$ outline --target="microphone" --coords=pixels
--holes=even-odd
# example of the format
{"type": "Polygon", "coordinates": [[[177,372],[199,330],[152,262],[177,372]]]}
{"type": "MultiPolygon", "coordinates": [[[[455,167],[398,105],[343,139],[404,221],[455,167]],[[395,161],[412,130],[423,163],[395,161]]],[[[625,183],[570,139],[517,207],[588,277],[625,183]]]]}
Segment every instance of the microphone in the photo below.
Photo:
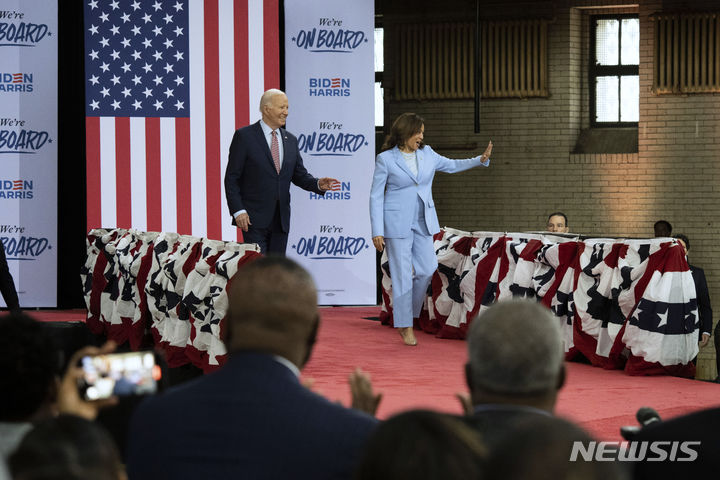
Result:
{"type": "Polygon", "coordinates": [[[654,423],[662,421],[657,411],[649,407],[640,407],[636,413],[636,418],[640,426],[621,426],[620,431],[621,435],[625,440],[632,441],[641,430],[643,428],[654,423]]]}
{"type": "Polygon", "coordinates": [[[648,407],[642,407],[638,409],[636,414],[636,418],[638,422],[643,428],[651,424],[662,421],[657,411],[652,408],[648,407]]]}

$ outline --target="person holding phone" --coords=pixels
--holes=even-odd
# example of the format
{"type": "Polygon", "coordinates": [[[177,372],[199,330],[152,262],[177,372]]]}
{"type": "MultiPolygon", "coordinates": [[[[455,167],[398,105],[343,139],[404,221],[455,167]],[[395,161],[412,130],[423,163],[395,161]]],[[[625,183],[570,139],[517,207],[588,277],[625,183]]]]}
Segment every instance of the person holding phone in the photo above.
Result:
{"type": "Polygon", "coordinates": [[[16,448],[23,436],[31,429],[34,422],[62,413],[75,415],[91,420],[96,418],[100,409],[116,404],[118,399],[114,397],[94,402],[84,400],[78,388],[78,381],[85,374],[78,363],[83,356],[112,352],[116,347],[114,342],[108,342],[101,347],[85,347],[73,355],[64,374],[60,375],[59,355],[49,331],[41,323],[23,313],[14,313],[0,318],[0,369],[3,373],[0,378],[0,457],[5,457],[16,448]]]}
{"type": "Polygon", "coordinates": [[[455,173],[479,166],[489,166],[489,159],[493,146],[491,141],[482,155],[464,160],[453,160],[440,155],[429,146],[424,145],[424,119],[415,113],[404,113],[396,119],[376,161],[370,196],[370,213],[373,244],[378,251],[387,250],[392,281],[393,323],[406,345],[418,345],[413,330],[413,319],[419,315],[431,278],[438,266],[433,246],[433,235],[441,231],[432,195],[432,183],[436,171],[455,173]]]}
{"type": "Polygon", "coordinates": [[[107,398],[111,396],[120,396],[154,394],[157,390],[157,382],[161,377],[160,367],[156,365],[154,354],[151,350],[110,354],[90,355],[82,357],[81,364],[83,375],[80,382],[83,395],[87,400],[95,400],[107,398]]]}

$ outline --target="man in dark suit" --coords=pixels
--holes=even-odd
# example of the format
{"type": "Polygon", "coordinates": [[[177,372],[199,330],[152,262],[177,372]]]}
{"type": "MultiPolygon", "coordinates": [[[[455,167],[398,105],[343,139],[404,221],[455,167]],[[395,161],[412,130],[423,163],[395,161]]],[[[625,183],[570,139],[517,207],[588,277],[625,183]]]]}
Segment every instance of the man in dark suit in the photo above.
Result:
{"type": "MultiPolygon", "coordinates": [[[[690,269],[695,285],[700,324],[700,330],[699,347],[703,349],[709,342],[712,330],[712,311],[706,278],[703,269],[689,264],[690,269]]],[[[675,237],[684,250],[687,257],[690,247],[690,243],[688,237],[682,234],[675,235],[675,237]]]]}
{"type": "Polygon", "coordinates": [[[7,262],[4,246],[0,240],[0,291],[9,311],[16,313],[20,313],[20,308],[19,301],[12,276],[11,276],[7,262]]]}
{"type": "Polygon", "coordinates": [[[129,477],[135,480],[173,478],[236,479],[313,479],[350,478],[361,448],[377,422],[373,417],[328,401],[303,386],[298,377],[312,350],[319,323],[315,289],[312,279],[304,269],[287,258],[269,255],[244,266],[232,280],[229,293],[230,303],[224,338],[230,356],[228,362],[217,371],[170,390],[141,404],[131,421],[127,464],[129,477]]]}
{"type": "Polygon", "coordinates": [[[462,397],[467,414],[466,421],[479,432],[491,451],[507,430],[518,423],[539,417],[552,415],[559,390],[564,383],[565,376],[563,342],[558,319],[544,306],[534,301],[526,300],[500,301],[472,321],[468,336],[468,362],[466,366],[466,378],[471,397],[462,397]]]}
{"type": "Polygon", "coordinates": [[[307,191],[323,195],[338,180],[326,177],[318,179],[307,172],[298,148],[297,138],[283,128],[288,114],[288,98],[281,90],[271,89],[264,93],[260,101],[261,120],[236,131],[231,144],[224,182],[229,210],[233,218],[233,224],[242,229],[245,242],[258,244],[264,254],[270,252],[285,255],[290,221],[290,182],[307,191]]]}

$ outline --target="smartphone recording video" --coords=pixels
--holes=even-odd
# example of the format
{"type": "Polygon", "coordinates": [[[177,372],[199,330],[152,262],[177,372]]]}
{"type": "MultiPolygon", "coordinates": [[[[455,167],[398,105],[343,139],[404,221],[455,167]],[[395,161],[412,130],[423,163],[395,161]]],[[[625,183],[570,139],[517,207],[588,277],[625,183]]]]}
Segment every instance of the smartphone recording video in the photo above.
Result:
{"type": "Polygon", "coordinates": [[[154,394],[157,390],[157,382],[161,375],[160,367],[156,364],[154,353],[150,351],[107,354],[93,356],[86,356],[81,359],[81,366],[84,373],[80,385],[81,392],[86,400],[98,400],[116,396],[139,395],[154,394]]]}

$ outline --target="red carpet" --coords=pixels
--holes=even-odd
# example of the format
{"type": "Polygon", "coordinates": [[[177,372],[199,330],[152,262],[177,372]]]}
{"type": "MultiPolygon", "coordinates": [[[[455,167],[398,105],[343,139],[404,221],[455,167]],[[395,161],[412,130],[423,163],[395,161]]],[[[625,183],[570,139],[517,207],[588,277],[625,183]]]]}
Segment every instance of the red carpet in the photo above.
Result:
{"type": "MultiPolygon", "coordinates": [[[[369,372],[377,390],[384,394],[378,414],[381,419],[408,408],[428,408],[457,413],[462,410],[453,393],[466,391],[463,369],[466,359],[466,345],[464,341],[438,339],[417,330],[418,346],[410,347],[403,345],[398,333],[390,328],[362,318],[379,315],[379,307],[322,308],[323,321],[314,354],[304,372],[304,376],[315,379],[315,390],[334,400],[339,400],[347,406],[350,398],[347,376],[357,365],[369,372]]],[[[620,440],[619,427],[623,425],[637,425],[635,413],[641,406],[649,406],[657,410],[663,419],[687,413],[696,410],[720,405],[720,385],[711,383],[666,376],[634,377],[617,370],[607,370],[577,363],[567,363],[568,374],[566,384],[560,394],[556,412],[560,415],[574,420],[602,440],[620,440]]]]}
{"type": "Polygon", "coordinates": [[[24,312],[36,319],[42,321],[52,321],[59,322],[63,321],[67,322],[82,321],[84,322],[87,316],[87,310],[83,309],[74,309],[70,310],[25,310],[24,312]]]}
{"type": "MultiPolygon", "coordinates": [[[[321,309],[322,322],[313,356],[304,371],[304,377],[315,379],[314,390],[348,406],[350,398],[347,377],[357,365],[369,372],[376,389],[384,394],[377,416],[384,418],[409,408],[427,408],[456,413],[462,411],[453,393],[466,391],[463,368],[466,358],[466,345],[464,341],[438,339],[422,332],[416,332],[419,346],[406,347],[395,330],[363,317],[378,317],[380,307],[336,307],[321,309]]],[[[567,363],[568,374],[566,384],[560,394],[557,413],[580,424],[597,437],[606,440],[620,440],[619,427],[623,425],[636,425],[635,413],[641,406],[649,406],[657,410],[664,419],[701,409],[720,405],[720,385],[711,383],[666,376],[632,377],[620,371],[612,371],[575,363],[567,363]]],[[[46,310],[28,313],[43,321],[84,321],[85,310],[56,311],[46,310]]]]}

